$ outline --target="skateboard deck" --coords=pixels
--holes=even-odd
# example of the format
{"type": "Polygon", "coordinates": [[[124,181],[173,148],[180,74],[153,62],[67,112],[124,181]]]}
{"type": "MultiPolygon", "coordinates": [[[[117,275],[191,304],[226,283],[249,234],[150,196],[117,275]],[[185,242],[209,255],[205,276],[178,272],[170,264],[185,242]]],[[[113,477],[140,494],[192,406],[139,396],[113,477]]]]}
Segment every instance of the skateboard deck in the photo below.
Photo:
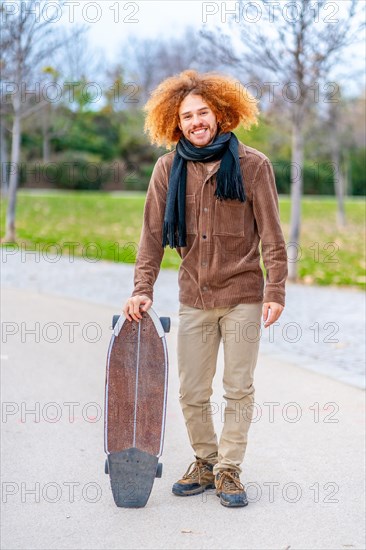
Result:
{"type": "Polygon", "coordinates": [[[168,377],[168,358],[165,334],[170,328],[170,319],[158,317],[151,307],[147,312],[142,312],[142,318],[139,322],[126,320],[123,316],[113,316],[113,332],[108,350],[105,386],[105,407],[104,442],[106,455],[105,472],[109,474],[114,501],[118,507],[142,507],[146,505],[156,476],[161,478],[162,466],[158,461],[162,453],[164,436],[168,377]]]}

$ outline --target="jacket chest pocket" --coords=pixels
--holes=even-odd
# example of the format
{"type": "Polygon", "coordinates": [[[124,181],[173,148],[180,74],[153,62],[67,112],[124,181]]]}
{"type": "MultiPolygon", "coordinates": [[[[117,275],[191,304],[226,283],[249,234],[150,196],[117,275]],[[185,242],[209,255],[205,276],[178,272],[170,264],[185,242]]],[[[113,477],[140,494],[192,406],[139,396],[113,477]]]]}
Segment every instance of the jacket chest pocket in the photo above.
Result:
{"type": "Polygon", "coordinates": [[[234,200],[215,200],[214,218],[213,235],[225,235],[241,237],[244,236],[244,203],[234,200]]]}
{"type": "Polygon", "coordinates": [[[195,195],[186,195],[186,210],[185,214],[186,224],[186,234],[197,234],[197,216],[196,199],[195,195]]]}

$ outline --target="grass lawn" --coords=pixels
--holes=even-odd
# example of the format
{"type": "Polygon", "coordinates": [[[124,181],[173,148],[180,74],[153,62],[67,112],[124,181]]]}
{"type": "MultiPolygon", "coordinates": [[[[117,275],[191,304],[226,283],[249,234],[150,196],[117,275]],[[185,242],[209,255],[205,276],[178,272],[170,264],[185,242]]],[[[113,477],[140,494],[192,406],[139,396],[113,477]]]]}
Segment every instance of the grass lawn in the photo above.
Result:
{"type": "MultiPolygon", "coordinates": [[[[141,193],[112,194],[95,192],[30,192],[20,191],[18,195],[17,212],[17,228],[18,246],[30,250],[38,248],[45,257],[54,253],[74,254],[95,261],[99,259],[133,263],[136,255],[140,234],[145,194],[141,193]]],[[[341,232],[336,225],[336,203],[334,197],[305,197],[302,201],[302,213],[300,247],[297,258],[299,277],[301,281],[308,284],[357,286],[365,289],[365,203],[363,198],[347,198],[346,207],[347,226],[341,232]]],[[[280,196],[281,221],[286,240],[288,242],[290,211],[290,199],[286,196],[280,196]]],[[[180,257],[168,247],[165,251],[162,268],[179,269],[180,257]]],[[[1,207],[1,234],[4,234],[6,203],[1,207]]],[[[294,248],[289,246],[288,253],[293,258],[294,248]]]]}

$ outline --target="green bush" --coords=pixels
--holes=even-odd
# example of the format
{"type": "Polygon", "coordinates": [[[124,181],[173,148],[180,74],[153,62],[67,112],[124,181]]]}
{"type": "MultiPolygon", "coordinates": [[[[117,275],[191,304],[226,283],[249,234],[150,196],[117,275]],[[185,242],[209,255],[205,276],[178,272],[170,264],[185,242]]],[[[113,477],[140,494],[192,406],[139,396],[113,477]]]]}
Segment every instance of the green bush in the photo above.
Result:
{"type": "Polygon", "coordinates": [[[349,176],[350,182],[350,186],[349,193],[352,195],[365,195],[366,193],[366,152],[366,148],[358,148],[360,149],[353,150],[350,155],[350,172],[349,176]]]}
{"type": "Polygon", "coordinates": [[[21,187],[51,188],[71,190],[100,190],[103,186],[111,177],[111,166],[104,163],[88,161],[84,158],[65,158],[65,161],[50,162],[45,164],[41,162],[25,163],[21,164],[20,177],[21,187]]]}
{"type": "MultiPolygon", "coordinates": [[[[332,165],[329,161],[319,162],[305,161],[303,168],[303,195],[334,195],[334,177],[332,165]]],[[[272,162],[275,174],[277,189],[280,194],[290,194],[291,188],[291,162],[286,160],[281,159],[279,160],[273,160],[272,162]]]]}

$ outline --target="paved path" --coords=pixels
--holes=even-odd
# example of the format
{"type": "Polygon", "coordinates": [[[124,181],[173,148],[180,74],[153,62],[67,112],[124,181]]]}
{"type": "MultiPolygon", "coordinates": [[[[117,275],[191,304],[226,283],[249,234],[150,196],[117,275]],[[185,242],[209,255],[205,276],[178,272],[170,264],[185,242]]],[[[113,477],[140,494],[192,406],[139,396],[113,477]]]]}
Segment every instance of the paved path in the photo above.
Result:
{"type": "MultiPolygon", "coordinates": [[[[273,358],[298,365],[359,387],[365,387],[365,293],[361,291],[328,287],[315,287],[288,283],[286,307],[277,326],[262,330],[261,351],[273,358]]],[[[102,261],[92,262],[71,256],[61,257],[52,257],[51,250],[41,249],[39,253],[20,251],[14,254],[1,251],[2,286],[27,289],[39,292],[80,299],[113,307],[117,313],[132,291],[133,281],[133,265],[111,263],[102,261]]],[[[178,308],[178,292],[177,271],[161,270],[155,288],[155,307],[161,315],[171,315],[175,324],[178,308]]]]}
{"type": "MultiPolygon", "coordinates": [[[[111,316],[120,300],[122,285],[128,295],[130,272],[117,266],[98,265],[98,279],[94,279],[95,267],[82,264],[83,278],[78,266],[67,270],[59,263],[53,271],[47,269],[32,280],[28,262],[23,277],[7,263],[6,284],[14,283],[23,289],[7,289],[2,294],[2,320],[8,332],[2,347],[2,398],[3,402],[1,459],[2,479],[2,546],[3,550],[78,549],[149,549],[340,550],[365,548],[364,531],[364,391],[279,359],[274,355],[261,352],[256,371],[256,421],[252,424],[242,478],[248,489],[249,507],[230,511],[221,506],[213,490],[202,496],[179,498],[171,494],[171,485],[184,472],[192,457],[179,404],[175,356],[176,325],[168,336],[170,366],[168,407],[162,479],[156,480],[151,498],[145,509],[129,510],[115,508],[104,469],[103,434],[103,408],[105,361],[111,316]],[[66,295],[76,286],[83,288],[81,301],[66,295]],[[99,305],[108,295],[113,305],[99,305]],[[92,292],[93,304],[86,301],[88,292],[92,292]]],[[[222,355],[220,351],[213,401],[217,406],[214,421],[219,434],[221,427],[222,395],[221,391],[222,355]]],[[[175,304],[164,302],[167,311],[175,304]]]]}

